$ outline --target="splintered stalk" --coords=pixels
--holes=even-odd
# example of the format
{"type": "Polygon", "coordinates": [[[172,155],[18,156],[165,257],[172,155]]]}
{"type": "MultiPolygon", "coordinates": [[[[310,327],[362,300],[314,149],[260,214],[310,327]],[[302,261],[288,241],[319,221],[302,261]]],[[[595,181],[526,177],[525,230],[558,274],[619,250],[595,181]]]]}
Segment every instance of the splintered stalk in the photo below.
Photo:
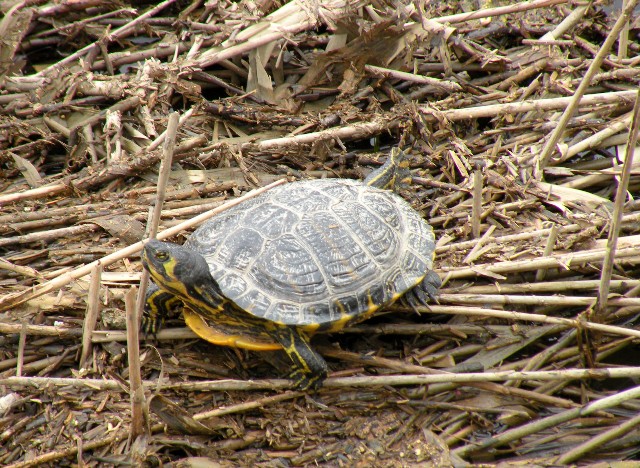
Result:
{"type": "Polygon", "coordinates": [[[597,313],[604,316],[606,313],[611,278],[616,251],[625,200],[635,153],[638,135],[638,121],[640,114],[640,90],[636,96],[633,114],[622,172],[618,185],[614,203],[614,210],[602,270],[600,288],[598,296],[597,313]]]}

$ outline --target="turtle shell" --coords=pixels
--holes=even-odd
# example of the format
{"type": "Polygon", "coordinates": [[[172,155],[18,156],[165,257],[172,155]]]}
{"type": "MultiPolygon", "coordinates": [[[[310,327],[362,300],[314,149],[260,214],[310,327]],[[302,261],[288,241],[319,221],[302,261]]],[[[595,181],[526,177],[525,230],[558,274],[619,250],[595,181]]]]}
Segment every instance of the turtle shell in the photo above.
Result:
{"type": "Polygon", "coordinates": [[[339,329],[351,322],[366,318],[381,306],[392,302],[419,283],[432,268],[435,245],[433,230],[410,205],[393,192],[372,187],[359,182],[341,179],[322,179],[296,182],[279,186],[224,212],[200,226],[188,239],[185,246],[203,255],[210,266],[211,273],[225,295],[240,307],[254,316],[287,325],[296,325],[310,331],[339,329]]]}

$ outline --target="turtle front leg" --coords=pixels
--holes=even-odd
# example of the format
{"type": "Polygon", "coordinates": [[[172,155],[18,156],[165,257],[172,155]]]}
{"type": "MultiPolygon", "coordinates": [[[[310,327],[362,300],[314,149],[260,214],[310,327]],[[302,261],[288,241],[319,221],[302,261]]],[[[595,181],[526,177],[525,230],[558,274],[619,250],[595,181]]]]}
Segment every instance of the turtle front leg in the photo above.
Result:
{"type": "Polygon", "coordinates": [[[156,336],[162,327],[166,318],[172,315],[180,313],[182,309],[183,305],[182,301],[170,293],[161,289],[154,283],[150,282],[146,293],[144,310],[141,322],[141,329],[145,335],[149,335],[156,336]]]}
{"type": "Polygon", "coordinates": [[[309,338],[302,332],[296,328],[290,326],[276,325],[273,330],[273,335],[282,346],[294,364],[294,368],[290,375],[294,381],[297,389],[301,390],[316,389],[320,387],[327,375],[328,369],[326,362],[311,346],[309,342],[309,338]]]}

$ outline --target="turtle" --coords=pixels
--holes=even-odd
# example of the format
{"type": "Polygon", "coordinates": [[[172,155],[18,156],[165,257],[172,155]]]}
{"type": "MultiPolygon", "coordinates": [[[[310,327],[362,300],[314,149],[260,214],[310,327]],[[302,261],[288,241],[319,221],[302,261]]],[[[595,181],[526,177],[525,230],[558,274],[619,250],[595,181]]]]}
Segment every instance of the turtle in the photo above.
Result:
{"type": "Polygon", "coordinates": [[[142,325],[145,332],[155,334],[169,311],[182,307],[186,324],[200,337],[212,343],[259,351],[283,349],[292,361],[291,377],[299,390],[318,389],[327,375],[328,367],[321,355],[309,343],[315,333],[339,331],[348,325],[367,319],[379,309],[403,297],[411,305],[425,304],[436,296],[442,281],[433,270],[435,238],[432,228],[410,204],[391,190],[411,180],[405,152],[393,147],[385,164],[362,181],[347,179],[329,179],[301,180],[278,186],[223,212],[199,226],[182,245],[151,239],[144,247],[141,261],[155,284],[148,291],[142,325]]]}

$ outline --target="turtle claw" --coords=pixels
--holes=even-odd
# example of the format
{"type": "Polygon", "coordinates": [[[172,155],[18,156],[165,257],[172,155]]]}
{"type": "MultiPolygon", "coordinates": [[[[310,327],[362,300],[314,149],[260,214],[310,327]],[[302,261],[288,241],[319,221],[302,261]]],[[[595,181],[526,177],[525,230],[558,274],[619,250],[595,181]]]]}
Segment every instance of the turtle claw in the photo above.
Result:
{"type": "Polygon", "coordinates": [[[162,329],[166,318],[171,315],[175,315],[180,313],[183,307],[182,301],[170,293],[159,288],[155,283],[151,282],[147,290],[143,315],[141,321],[141,330],[147,336],[157,337],[158,332],[162,329]]]}
{"type": "Polygon", "coordinates": [[[433,271],[429,271],[425,276],[421,283],[414,289],[419,289],[425,292],[431,301],[437,302],[438,291],[442,284],[442,280],[437,273],[433,271]]]}
{"type": "Polygon", "coordinates": [[[145,310],[142,317],[141,324],[141,330],[145,336],[151,336],[155,338],[158,332],[160,331],[164,324],[164,318],[161,316],[145,310]]]}
{"type": "Polygon", "coordinates": [[[420,313],[418,309],[421,305],[414,293],[412,289],[411,291],[409,291],[403,296],[401,301],[410,307],[415,313],[419,315],[420,313]]]}
{"type": "Polygon", "coordinates": [[[426,291],[419,285],[419,286],[414,288],[411,292],[411,295],[423,306],[427,306],[429,301],[431,297],[427,291],[426,291]]]}
{"type": "Polygon", "coordinates": [[[437,302],[437,298],[438,290],[441,285],[441,279],[435,272],[429,271],[420,283],[404,294],[403,299],[414,311],[418,312],[418,307],[423,306],[428,308],[430,302],[437,302]]]}

